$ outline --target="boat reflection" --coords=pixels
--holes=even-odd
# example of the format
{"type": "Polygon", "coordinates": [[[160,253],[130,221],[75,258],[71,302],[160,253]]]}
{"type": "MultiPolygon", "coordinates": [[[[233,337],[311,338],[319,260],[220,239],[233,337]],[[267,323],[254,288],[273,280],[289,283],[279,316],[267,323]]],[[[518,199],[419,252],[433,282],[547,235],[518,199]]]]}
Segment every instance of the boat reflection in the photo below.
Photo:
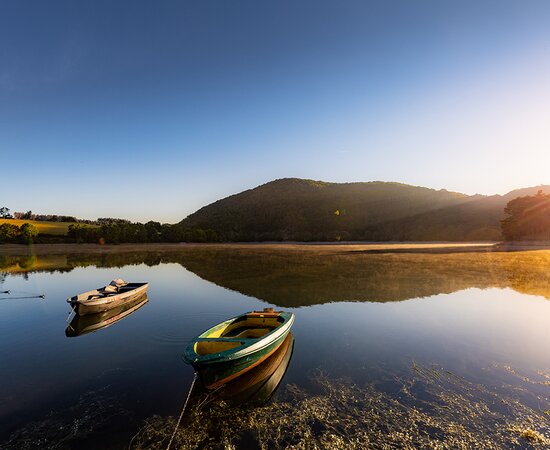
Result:
{"type": "Polygon", "coordinates": [[[141,296],[124,305],[111,309],[107,311],[83,316],[75,315],[66,329],[64,334],[68,337],[74,337],[93,332],[101,329],[106,328],[123,319],[136,311],[146,304],[148,300],[146,293],[141,296]]]}
{"type": "Polygon", "coordinates": [[[201,388],[195,393],[199,396],[204,395],[212,396],[216,399],[224,401],[232,406],[239,406],[243,405],[252,406],[260,406],[268,402],[275,392],[280,384],[288,368],[293,353],[294,337],[290,332],[283,342],[275,352],[260,364],[247,372],[213,391],[207,391],[205,388],[201,388]]]}

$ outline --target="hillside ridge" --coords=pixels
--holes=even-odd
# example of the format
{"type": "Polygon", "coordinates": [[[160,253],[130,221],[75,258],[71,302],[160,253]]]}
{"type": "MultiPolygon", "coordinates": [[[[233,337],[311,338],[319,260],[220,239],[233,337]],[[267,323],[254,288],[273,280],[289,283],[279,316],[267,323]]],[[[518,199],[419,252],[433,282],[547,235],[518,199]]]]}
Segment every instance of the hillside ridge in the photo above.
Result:
{"type": "Polygon", "coordinates": [[[437,189],[389,181],[375,181],[339,183],[297,178],[281,178],[221,199],[201,208],[183,220],[181,225],[214,230],[223,240],[237,241],[295,240],[300,241],[366,240],[375,241],[398,240],[501,240],[500,222],[506,203],[517,196],[531,195],[540,190],[550,191],[550,186],[538,186],[518,189],[502,195],[469,195],[444,189],[437,189]]]}

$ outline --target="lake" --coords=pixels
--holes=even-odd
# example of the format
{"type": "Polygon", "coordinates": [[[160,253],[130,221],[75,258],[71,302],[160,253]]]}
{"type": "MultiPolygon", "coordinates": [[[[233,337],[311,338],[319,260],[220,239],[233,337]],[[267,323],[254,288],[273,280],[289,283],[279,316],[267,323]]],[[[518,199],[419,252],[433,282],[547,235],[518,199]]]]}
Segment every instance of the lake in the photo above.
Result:
{"type": "Polygon", "coordinates": [[[419,448],[548,448],[550,441],[550,251],[489,252],[485,250],[380,248],[365,246],[175,246],[170,249],[84,252],[80,251],[0,256],[0,293],[0,319],[0,449],[71,448],[87,449],[166,448],[193,379],[193,369],[181,360],[187,342],[216,323],[244,312],[269,307],[294,312],[293,341],[270,373],[271,385],[240,403],[197,389],[174,437],[172,448],[419,448]],[[104,285],[114,278],[150,282],[147,299],[100,321],[67,322],[70,309],[65,298],[104,285]],[[45,298],[27,298],[42,294],[45,298]]]}

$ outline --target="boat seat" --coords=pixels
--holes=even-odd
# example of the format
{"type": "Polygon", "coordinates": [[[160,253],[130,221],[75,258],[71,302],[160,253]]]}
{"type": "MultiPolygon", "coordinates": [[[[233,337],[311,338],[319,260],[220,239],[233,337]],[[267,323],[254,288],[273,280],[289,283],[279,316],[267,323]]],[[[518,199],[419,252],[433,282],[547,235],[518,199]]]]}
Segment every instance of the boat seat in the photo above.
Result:
{"type": "Polygon", "coordinates": [[[241,328],[233,331],[235,333],[230,333],[226,336],[230,337],[241,338],[258,338],[264,336],[270,332],[275,328],[267,327],[260,327],[250,328],[248,327],[244,329],[241,328]]]}
{"type": "Polygon", "coordinates": [[[230,338],[222,337],[214,337],[212,338],[198,338],[197,337],[196,342],[216,342],[214,341],[221,342],[240,342],[244,344],[245,343],[249,341],[254,341],[258,339],[252,338],[240,338],[234,337],[230,338]]]}
{"type": "Polygon", "coordinates": [[[108,285],[98,291],[104,295],[106,295],[119,292],[118,291],[118,287],[112,285],[108,285]]]}
{"type": "Polygon", "coordinates": [[[277,327],[272,327],[263,325],[263,326],[254,327],[250,326],[245,326],[236,328],[224,334],[223,337],[239,337],[248,338],[246,337],[257,338],[263,336],[267,334],[277,327]]]}
{"type": "Polygon", "coordinates": [[[256,311],[249,313],[245,316],[248,318],[277,318],[280,316],[280,312],[263,312],[256,311]]]}

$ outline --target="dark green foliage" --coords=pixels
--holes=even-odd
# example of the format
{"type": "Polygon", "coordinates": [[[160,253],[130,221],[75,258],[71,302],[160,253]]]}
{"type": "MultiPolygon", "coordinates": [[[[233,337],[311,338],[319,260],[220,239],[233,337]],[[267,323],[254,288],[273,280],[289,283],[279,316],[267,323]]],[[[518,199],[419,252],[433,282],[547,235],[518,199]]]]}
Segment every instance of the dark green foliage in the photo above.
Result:
{"type": "Polygon", "coordinates": [[[72,242],[81,243],[98,243],[101,236],[100,229],[98,228],[85,225],[75,224],[69,225],[67,236],[72,242]]]}
{"type": "Polygon", "coordinates": [[[504,210],[506,215],[505,219],[501,221],[502,231],[507,241],[520,240],[550,240],[550,194],[545,194],[540,189],[536,195],[519,197],[509,202],[504,210]]]}
{"type": "Polygon", "coordinates": [[[20,234],[20,230],[18,226],[12,224],[6,223],[0,224],[0,243],[10,243],[17,242],[20,234]]]}
{"type": "Polygon", "coordinates": [[[338,184],[298,179],[281,179],[218,201],[199,210],[182,221],[181,225],[192,228],[212,229],[225,241],[443,241],[498,240],[502,238],[499,224],[506,203],[514,193],[503,196],[469,196],[444,190],[436,190],[397,183],[378,182],[338,184]]]}
{"type": "Polygon", "coordinates": [[[163,228],[159,222],[149,221],[144,225],[147,237],[147,242],[160,242],[164,236],[162,232],[163,228]]]}
{"type": "Polygon", "coordinates": [[[38,234],[38,229],[33,225],[29,223],[25,223],[19,227],[15,225],[7,223],[0,224],[0,243],[23,243],[28,244],[34,242],[38,234]]]}
{"type": "Polygon", "coordinates": [[[102,224],[128,224],[132,223],[130,221],[126,219],[112,218],[98,218],[96,222],[101,225],[102,224]]]}
{"type": "Polygon", "coordinates": [[[79,221],[73,216],[58,215],[46,214],[32,214],[32,220],[40,221],[57,222],[73,222],[75,223],[79,221]]]}
{"type": "Polygon", "coordinates": [[[33,225],[29,223],[24,223],[19,229],[19,233],[21,241],[28,244],[34,242],[35,239],[38,235],[38,229],[33,225]]]}
{"type": "Polygon", "coordinates": [[[94,227],[86,225],[75,224],[69,226],[68,235],[70,241],[78,243],[101,243],[110,244],[133,243],[166,242],[218,242],[219,240],[217,233],[209,229],[204,230],[200,228],[195,228],[185,227],[179,224],[174,225],[162,224],[152,221],[145,224],[139,223],[133,223],[126,221],[112,221],[99,227],[94,227]]]}

